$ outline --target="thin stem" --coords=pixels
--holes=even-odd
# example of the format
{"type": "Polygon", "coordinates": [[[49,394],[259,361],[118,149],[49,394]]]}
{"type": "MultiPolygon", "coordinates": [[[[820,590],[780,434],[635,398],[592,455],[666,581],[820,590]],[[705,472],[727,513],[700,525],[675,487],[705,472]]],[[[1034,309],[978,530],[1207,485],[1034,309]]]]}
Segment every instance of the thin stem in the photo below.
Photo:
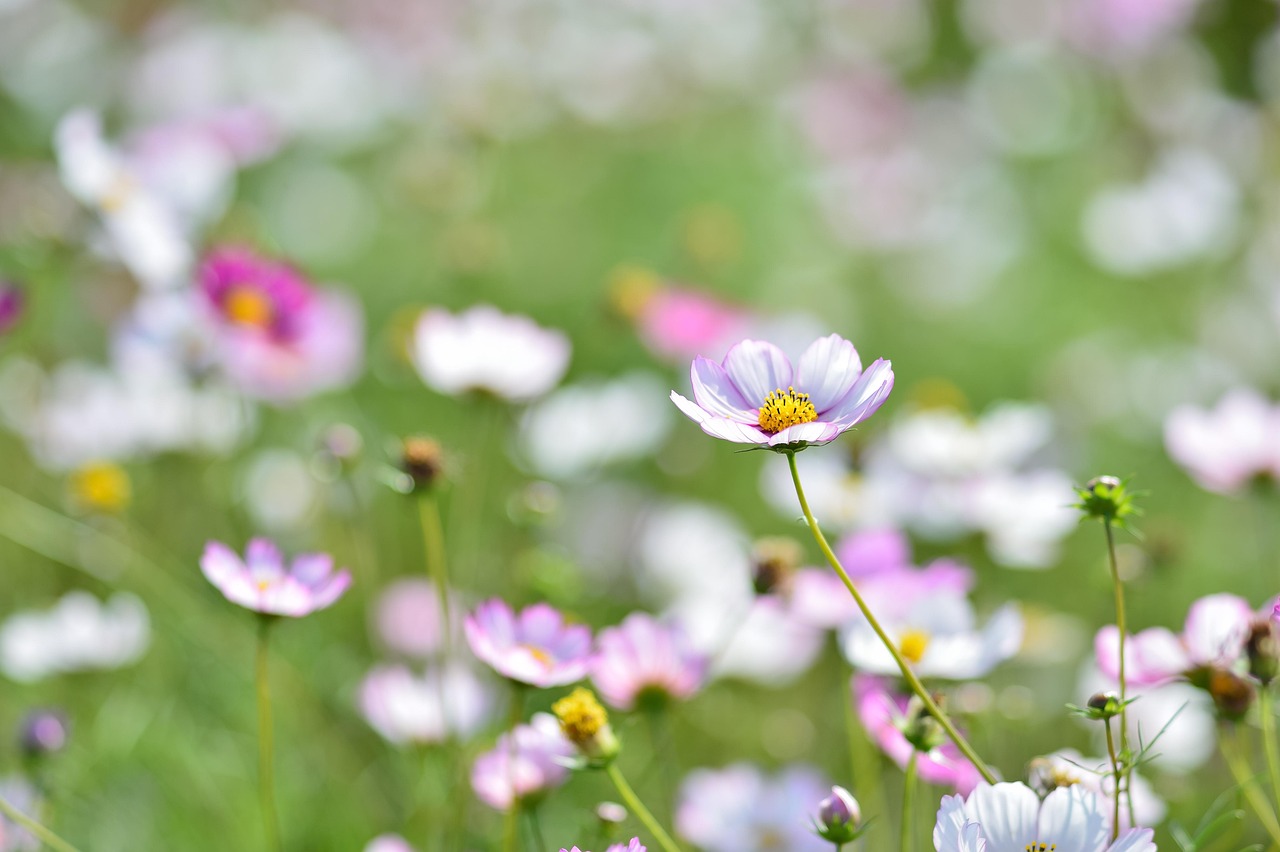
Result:
{"type": "Polygon", "coordinates": [[[544,839],[540,821],[539,809],[535,806],[528,810],[528,818],[535,844],[535,848],[536,852],[541,852],[549,849],[544,839]]]}
{"type": "Polygon", "coordinates": [[[1272,789],[1272,795],[1277,807],[1277,813],[1280,813],[1280,758],[1277,754],[1277,744],[1275,720],[1270,685],[1263,686],[1259,691],[1259,708],[1264,752],[1272,789]]]}
{"type": "Polygon", "coordinates": [[[905,772],[904,790],[901,815],[900,848],[901,852],[911,852],[914,848],[913,814],[915,789],[917,785],[917,773],[918,751],[913,750],[909,759],[905,772]]]}
{"type": "Polygon", "coordinates": [[[433,495],[423,494],[418,500],[420,522],[424,545],[424,555],[428,574],[436,586],[442,623],[442,640],[445,660],[449,659],[450,645],[452,636],[447,567],[443,530],[438,503],[433,495]]]}
{"type": "MultiPolygon", "coordinates": [[[[1117,800],[1121,795],[1121,776],[1123,777],[1125,790],[1127,795],[1130,824],[1137,824],[1134,816],[1129,777],[1132,771],[1128,738],[1127,710],[1126,645],[1127,634],[1123,585],[1119,574],[1112,522],[1104,519],[1103,524],[1106,536],[1108,554],[1114,592],[1117,627],[1119,634],[1119,661],[1118,668],[1120,708],[1119,716],[1120,734],[1120,756],[1122,763],[1117,765],[1116,794],[1117,800]]],[[[1118,831],[1118,821],[1114,831],[1118,831]]]]}
{"type": "Polygon", "coordinates": [[[274,753],[269,681],[269,635],[272,623],[271,616],[261,616],[256,658],[256,686],[259,728],[259,782],[260,802],[268,849],[278,852],[281,848],[279,825],[274,796],[273,760],[274,753]]]}
{"type": "Polygon", "coordinates": [[[41,841],[45,845],[60,852],[79,852],[76,848],[49,829],[27,816],[0,795],[0,812],[11,821],[19,825],[41,841]]]}
{"type": "Polygon", "coordinates": [[[1237,784],[1267,832],[1276,843],[1280,845],[1280,823],[1266,798],[1257,787],[1254,775],[1246,760],[1240,753],[1236,739],[1235,729],[1224,725],[1220,728],[1219,743],[1222,754],[1237,784]]]}
{"type": "Polygon", "coordinates": [[[523,720],[524,689],[523,685],[513,682],[512,708],[508,738],[508,756],[507,767],[508,783],[511,789],[512,799],[505,818],[503,848],[507,852],[515,852],[518,838],[518,826],[521,803],[515,788],[515,765],[517,748],[515,730],[523,720]]]}
{"type": "Polygon", "coordinates": [[[606,768],[606,773],[614,784],[623,800],[623,804],[637,817],[662,848],[666,852],[680,852],[680,848],[657,821],[641,801],[627,782],[618,768],[616,762],[610,762],[606,768]]]}
{"type": "Polygon", "coordinates": [[[853,598],[863,616],[894,659],[907,683],[922,702],[926,710],[934,717],[957,748],[974,766],[989,784],[997,783],[996,776],[954,726],[950,719],[941,709],[908,664],[869,608],[827,541],[810,509],[801,484],[794,453],[786,453],[798,499],[804,515],[818,546],[853,598]]]}
{"type": "Polygon", "coordinates": [[[1121,787],[1122,773],[1120,764],[1117,757],[1110,719],[1104,719],[1108,752],[1111,764],[1114,784],[1113,811],[1113,822],[1111,838],[1113,844],[1118,837],[1120,828],[1121,787]]]}

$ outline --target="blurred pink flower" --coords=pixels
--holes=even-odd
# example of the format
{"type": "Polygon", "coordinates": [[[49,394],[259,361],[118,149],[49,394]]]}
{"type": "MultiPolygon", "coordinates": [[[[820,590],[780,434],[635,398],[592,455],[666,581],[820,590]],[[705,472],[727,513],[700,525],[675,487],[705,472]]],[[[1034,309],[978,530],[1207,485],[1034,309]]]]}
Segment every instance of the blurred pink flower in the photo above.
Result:
{"type": "Polygon", "coordinates": [[[364,847],[363,852],[415,852],[414,848],[402,837],[394,834],[383,834],[373,839],[364,847]]]}
{"type": "Polygon", "coordinates": [[[334,573],[332,556],[320,553],[298,555],[287,569],[281,552],[272,541],[256,537],[248,543],[244,560],[225,544],[213,540],[207,544],[200,563],[204,576],[231,601],[244,607],[264,614],[300,617],[331,606],[348,589],[352,575],[345,569],[334,573]]]}
{"type": "Polygon", "coordinates": [[[1259,477],[1280,477],[1280,409],[1252,390],[1239,388],[1226,394],[1214,408],[1207,410],[1189,406],[1177,407],[1165,421],[1165,443],[1170,456],[1188,472],[1202,487],[1215,492],[1231,492],[1239,490],[1259,477]]]}
{"type": "MultiPolygon", "coordinates": [[[[643,846],[637,836],[631,840],[628,844],[612,844],[605,852],[647,852],[647,847],[643,846]]],[[[567,850],[562,847],[560,852],[589,852],[589,850],[581,850],[575,845],[572,850],[567,850]]]]}
{"type": "Polygon", "coordinates": [[[512,402],[529,401],[547,392],[560,381],[568,367],[571,349],[569,340],[563,333],[541,327],[527,317],[504,314],[492,306],[479,305],[455,315],[440,309],[426,310],[418,320],[413,345],[413,361],[424,383],[442,393],[455,395],[471,391],[486,391],[512,402]]]}
{"type": "Polygon", "coordinates": [[[546,713],[537,713],[528,725],[519,725],[512,731],[500,736],[494,748],[478,756],[472,768],[471,781],[474,792],[480,800],[496,810],[508,810],[516,798],[526,801],[564,783],[569,774],[568,762],[577,754],[576,747],[564,736],[555,717],[546,713]]]}
{"type": "MultiPolygon", "coordinates": [[[[858,675],[853,678],[851,685],[863,726],[883,752],[902,768],[906,767],[914,748],[903,733],[901,727],[908,705],[908,697],[888,690],[888,681],[881,678],[858,675]]],[[[979,772],[958,750],[950,740],[917,757],[917,768],[921,779],[932,785],[949,788],[966,795],[982,780],[979,772]]]]}
{"type": "MultiPolygon", "coordinates": [[[[1191,604],[1181,636],[1163,627],[1148,628],[1130,637],[1125,646],[1126,682],[1134,686],[1152,685],[1176,679],[1195,669],[1207,666],[1230,667],[1241,658],[1254,614],[1247,601],[1237,596],[1223,593],[1206,596],[1191,604]]],[[[1119,631],[1113,624],[1099,630],[1095,638],[1095,652],[1097,663],[1103,674],[1112,679],[1118,678],[1119,662],[1119,631]]]]}
{"type": "Polygon", "coordinates": [[[606,702],[622,710],[631,710],[650,699],[687,699],[701,688],[706,676],[708,661],[705,656],[694,651],[681,630],[663,624],[647,614],[638,612],[630,615],[619,626],[602,630],[598,636],[596,653],[592,658],[590,667],[591,679],[606,702]]]}
{"type": "Polygon", "coordinates": [[[707,293],[676,287],[665,287],[654,292],[646,298],[637,319],[638,328],[642,341],[654,354],[662,358],[684,360],[702,355],[723,353],[733,341],[740,340],[750,321],[750,314],[744,309],[724,302],[707,293]]]}
{"type": "MultiPolygon", "coordinates": [[[[391,651],[411,657],[426,658],[441,652],[445,643],[438,593],[430,580],[415,578],[404,578],[391,583],[380,595],[376,611],[376,625],[379,636],[391,651]]],[[[461,639],[461,632],[457,626],[457,614],[461,602],[451,594],[450,599],[454,639],[461,639]]]]}
{"type": "Polygon", "coordinates": [[[358,374],[363,356],[363,329],[359,305],[351,298],[335,292],[317,290],[294,268],[238,248],[221,248],[211,253],[202,264],[199,276],[202,293],[210,306],[218,336],[218,355],[225,374],[245,395],[285,403],[350,383],[358,374]]]}
{"type": "Polygon", "coordinates": [[[773,777],[768,777],[758,768],[748,763],[737,763],[719,770],[703,769],[692,771],[680,786],[676,826],[681,835],[707,852],[764,852],[783,848],[791,852],[829,852],[831,846],[814,833],[809,813],[815,803],[827,796],[831,786],[815,770],[795,764],[773,777]]]}
{"type": "Polygon", "coordinates": [[[19,321],[24,311],[25,305],[24,291],[17,284],[0,280],[0,336],[12,329],[19,321]]]}
{"type": "Polygon", "coordinates": [[[590,661],[592,638],[590,629],[583,625],[568,625],[559,611],[542,602],[528,607],[516,615],[506,603],[498,598],[482,604],[467,617],[464,626],[467,641],[476,656],[507,678],[541,688],[568,684],[586,677],[590,661]]]}
{"type": "Polygon", "coordinates": [[[707,434],[727,440],[782,449],[827,443],[873,414],[893,390],[894,376],[890,362],[878,358],[864,373],[857,351],[851,343],[835,334],[816,340],[803,354],[795,370],[786,355],[771,343],[747,339],[733,346],[720,364],[699,356],[690,367],[695,403],[673,391],[670,398],[682,412],[700,425],[707,434]]]}
{"type": "Polygon", "coordinates": [[[420,677],[403,665],[379,666],[366,676],[360,687],[359,702],[361,713],[373,728],[392,743],[438,743],[453,737],[464,738],[474,733],[486,723],[492,714],[493,698],[489,689],[472,671],[458,663],[442,668],[429,668],[420,677]]]}

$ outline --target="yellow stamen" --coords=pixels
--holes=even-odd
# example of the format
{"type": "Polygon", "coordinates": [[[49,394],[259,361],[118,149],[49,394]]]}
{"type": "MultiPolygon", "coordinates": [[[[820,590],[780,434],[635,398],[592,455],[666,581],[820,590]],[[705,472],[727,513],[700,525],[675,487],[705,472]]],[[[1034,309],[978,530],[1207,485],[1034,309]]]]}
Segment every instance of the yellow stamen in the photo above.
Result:
{"type": "Polygon", "coordinates": [[[816,421],[818,414],[807,393],[797,393],[792,386],[785,393],[779,388],[769,394],[760,408],[758,421],[760,428],[766,432],[774,434],[794,425],[816,421]]]}
{"type": "Polygon", "coordinates": [[[232,287],[223,300],[223,309],[227,317],[234,323],[258,327],[264,327],[270,324],[274,317],[274,308],[272,302],[259,289],[248,284],[241,284],[232,287]]]}
{"type": "Polygon", "coordinates": [[[541,648],[526,644],[521,647],[532,656],[541,664],[546,665],[552,661],[551,655],[541,648]]]}
{"type": "Polygon", "coordinates": [[[608,723],[607,712],[589,689],[579,687],[567,696],[555,702],[552,706],[552,710],[559,720],[563,731],[568,739],[580,746],[590,743],[608,723]]]}
{"type": "Polygon", "coordinates": [[[129,502],[131,495],[130,481],[124,470],[117,465],[105,462],[87,464],[73,473],[70,482],[70,488],[73,499],[83,507],[100,512],[116,513],[125,508],[129,502]]]}
{"type": "Polygon", "coordinates": [[[931,639],[930,635],[926,632],[921,630],[909,630],[902,635],[899,645],[902,656],[912,663],[917,664],[923,659],[931,639]]]}

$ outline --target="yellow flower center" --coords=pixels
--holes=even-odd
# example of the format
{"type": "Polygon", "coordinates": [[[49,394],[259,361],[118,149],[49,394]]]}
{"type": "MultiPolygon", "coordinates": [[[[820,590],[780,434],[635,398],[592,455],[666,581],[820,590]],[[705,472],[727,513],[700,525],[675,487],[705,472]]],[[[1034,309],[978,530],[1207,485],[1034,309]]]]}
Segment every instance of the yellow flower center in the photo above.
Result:
{"type": "Polygon", "coordinates": [[[589,689],[579,687],[567,696],[555,702],[552,706],[552,710],[560,722],[563,732],[569,740],[580,746],[590,742],[608,723],[607,712],[589,689]]]}
{"type": "Polygon", "coordinates": [[[899,650],[903,657],[912,663],[918,663],[923,659],[931,638],[927,632],[913,629],[906,632],[901,637],[899,650]]]}
{"type": "Polygon", "coordinates": [[[272,302],[258,289],[246,283],[231,288],[223,302],[223,309],[227,317],[234,323],[258,327],[265,327],[271,323],[274,317],[274,308],[272,302]]]}
{"type": "Polygon", "coordinates": [[[546,665],[552,662],[552,658],[550,654],[541,648],[526,644],[521,647],[532,656],[541,664],[546,665]]]}
{"type": "Polygon", "coordinates": [[[1035,842],[1026,845],[1025,848],[1026,852],[1055,852],[1056,848],[1056,844],[1053,843],[1035,842]]]}
{"type": "Polygon", "coordinates": [[[93,510],[112,513],[121,511],[128,503],[131,495],[130,481],[124,470],[116,465],[104,462],[88,464],[76,471],[71,477],[70,486],[72,496],[76,502],[85,507],[93,510]]]}
{"type": "Polygon", "coordinates": [[[814,406],[810,401],[809,394],[796,392],[793,387],[789,387],[785,393],[780,388],[768,394],[759,410],[758,422],[761,429],[769,433],[774,434],[794,425],[815,421],[818,415],[814,406]]]}

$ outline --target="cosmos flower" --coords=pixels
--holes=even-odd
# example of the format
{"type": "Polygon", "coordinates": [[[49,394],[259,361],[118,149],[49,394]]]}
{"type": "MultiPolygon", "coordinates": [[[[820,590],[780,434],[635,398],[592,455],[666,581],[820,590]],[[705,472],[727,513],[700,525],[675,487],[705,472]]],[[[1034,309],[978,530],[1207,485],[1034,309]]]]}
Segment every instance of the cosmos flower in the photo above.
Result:
{"type": "Polygon", "coordinates": [[[224,247],[208,254],[199,271],[200,288],[217,330],[217,354],[224,373],[245,395],[277,402],[288,402],[348,384],[359,372],[363,355],[363,329],[359,305],[347,295],[315,289],[298,271],[283,263],[265,258],[245,249],[224,247]]]}
{"type": "MultiPolygon", "coordinates": [[[[614,844],[608,847],[607,852],[647,852],[647,847],[643,846],[638,837],[634,837],[628,844],[614,844]]],[[[581,850],[575,845],[571,850],[567,850],[562,847],[560,852],[589,852],[589,850],[581,850]]]]}
{"type": "Polygon", "coordinates": [[[150,639],[150,626],[148,613],[141,600],[131,594],[120,592],[103,603],[87,591],[72,591],[62,597],[51,610],[14,613],[0,628],[0,669],[11,679],[22,682],[36,681],[54,674],[95,669],[113,669],[128,665],[139,659],[147,649],[150,639]]]}
{"type": "Polygon", "coordinates": [[[568,625],[559,611],[544,603],[533,604],[517,614],[501,599],[493,599],[481,605],[467,617],[464,626],[467,641],[475,655],[504,677],[541,688],[568,684],[585,678],[589,666],[592,638],[590,629],[583,625],[568,625]]]}
{"type": "Polygon", "coordinates": [[[1151,829],[1133,829],[1126,831],[1112,844],[1103,804],[1095,794],[1078,786],[1060,788],[1050,793],[1042,802],[1032,789],[1021,783],[1002,783],[992,786],[980,785],[966,798],[948,795],[942,799],[933,836],[936,852],[1024,852],[1029,849],[1062,850],[1072,852],[1156,852],[1151,829]]]}
{"type": "MultiPolygon", "coordinates": [[[[446,636],[442,626],[442,615],[436,585],[429,580],[420,578],[402,578],[388,585],[379,597],[376,610],[376,626],[378,634],[389,650],[414,658],[428,658],[444,650],[446,636]]],[[[461,610],[461,601],[451,593],[450,599],[453,627],[451,639],[461,639],[456,613],[461,610]]]]}
{"type": "Polygon", "coordinates": [[[414,848],[401,836],[393,834],[383,834],[373,839],[364,847],[363,852],[415,852],[414,848]]]}
{"type": "MultiPolygon", "coordinates": [[[[1201,667],[1231,667],[1241,658],[1254,613],[1246,600],[1232,594],[1216,594],[1201,598],[1190,606],[1182,634],[1177,635],[1166,628],[1157,627],[1144,630],[1130,637],[1125,646],[1126,682],[1136,686],[1159,684],[1177,678],[1201,667]]],[[[1119,662],[1118,642],[1119,631],[1113,624],[1099,630],[1095,638],[1095,653],[1099,669],[1109,678],[1118,678],[1119,662]]]]}
{"type": "MultiPolygon", "coordinates": [[[[1114,778],[1108,758],[1085,757],[1073,749],[1064,749],[1032,760],[1029,770],[1030,785],[1043,795],[1061,787],[1076,786],[1094,793],[1104,803],[1103,810],[1110,830],[1113,810],[1105,805],[1113,802],[1114,778]]],[[[1128,793],[1121,800],[1127,803],[1130,794],[1137,826],[1128,824],[1128,806],[1121,808],[1121,829],[1155,825],[1163,820],[1168,809],[1146,779],[1135,770],[1129,773],[1128,793]]]]}
{"type": "Polygon", "coordinates": [[[420,677],[404,665],[379,666],[366,675],[360,686],[359,705],[362,714],[372,727],[392,743],[440,743],[454,736],[464,738],[473,734],[487,722],[493,709],[493,697],[490,691],[470,669],[456,663],[444,668],[429,668],[420,677]]]}
{"type": "Polygon", "coordinates": [[[687,699],[700,688],[705,678],[708,660],[690,647],[681,631],[663,624],[647,614],[638,612],[630,614],[619,626],[602,630],[598,637],[596,654],[591,658],[591,680],[608,703],[623,710],[629,710],[649,700],[687,699]]]}
{"type": "Polygon", "coordinates": [[[568,367],[571,348],[568,338],[561,332],[540,327],[527,317],[505,314],[491,306],[480,304],[456,315],[440,309],[429,309],[417,321],[412,353],[415,366],[426,384],[441,393],[456,395],[471,391],[489,392],[510,402],[525,402],[543,395],[560,381],[568,367]]]}
{"type": "Polygon", "coordinates": [[[695,402],[673,391],[670,398],[683,413],[699,424],[708,435],[735,442],[779,448],[796,448],[827,443],[873,414],[892,391],[894,376],[890,362],[879,359],[864,372],[857,351],[850,342],[834,334],[811,343],[794,370],[787,356],[771,343],[745,339],[730,349],[721,364],[700,357],[694,360],[690,371],[695,402]]]}
{"type": "MultiPolygon", "coordinates": [[[[884,753],[900,767],[905,768],[915,748],[908,740],[903,730],[909,703],[907,696],[891,692],[885,679],[858,675],[852,682],[859,715],[865,729],[884,753]]],[[[982,779],[980,773],[959,751],[951,741],[945,740],[930,750],[918,753],[917,768],[920,778],[930,784],[951,789],[964,795],[972,791],[982,779]]]]}
{"type": "Polygon", "coordinates": [[[1225,493],[1238,491],[1259,477],[1280,477],[1280,410],[1252,389],[1237,389],[1226,394],[1214,408],[1207,410],[1188,405],[1179,407],[1169,414],[1164,427],[1165,444],[1170,456],[1189,473],[1196,482],[1207,490],[1225,493]]]}
{"type": "MultiPolygon", "coordinates": [[[[983,628],[978,629],[972,606],[964,594],[939,593],[917,599],[906,611],[884,620],[882,625],[903,656],[919,676],[962,680],[980,677],[988,673],[999,663],[1017,653],[1022,643],[1023,621],[1016,607],[1010,604],[998,609],[983,628]]],[[[856,620],[847,626],[841,636],[841,645],[847,659],[859,670],[875,674],[896,674],[900,669],[891,654],[865,620],[856,620]]]]}
{"type": "Polygon", "coordinates": [[[815,770],[795,764],[770,778],[752,764],[738,763],[719,770],[703,769],[692,771],[680,786],[676,819],[677,832],[707,852],[764,852],[783,848],[790,852],[829,852],[831,846],[814,833],[810,813],[813,803],[823,799],[832,788],[815,770]]]}
{"type": "Polygon", "coordinates": [[[200,562],[203,574],[231,602],[263,614],[300,617],[328,607],[338,600],[351,584],[351,575],[345,568],[335,573],[332,556],[321,553],[298,555],[287,568],[283,554],[272,541],[260,537],[250,540],[243,559],[226,545],[215,541],[208,542],[200,562]]]}
{"type": "Polygon", "coordinates": [[[554,716],[546,713],[536,713],[527,725],[523,724],[499,737],[495,747],[477,757],[471,772],[472,787],[478,798],[496,810],[508,810],[515,799],[528,801],[551,789],[562,785],[569,776],[568,762],[577,752],[576,748],[562,733],[560,724],[554,716]]]}

